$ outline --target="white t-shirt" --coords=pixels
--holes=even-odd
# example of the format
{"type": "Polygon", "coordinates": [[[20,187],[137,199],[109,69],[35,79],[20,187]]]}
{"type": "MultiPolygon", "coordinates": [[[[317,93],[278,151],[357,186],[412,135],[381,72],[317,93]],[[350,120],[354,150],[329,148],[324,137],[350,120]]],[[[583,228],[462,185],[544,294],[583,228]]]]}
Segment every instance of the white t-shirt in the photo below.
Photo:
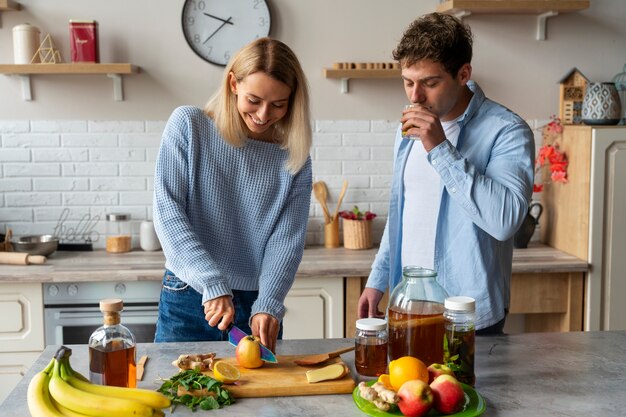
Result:
{"type": "MultiPolygon", "coordinates": [[[[402,217],[402,246],[401,250],[402,266],[414,265],[434,269],[434,252],[436,228],[441,196],[441,183],[439,175],[427,160],[427,153],[419,140],[411,148],[404,171],[404,205],[402,217]]],[[[457,119],[442,123],[446,138],[456,147],[460,129],[457,119]]]]}

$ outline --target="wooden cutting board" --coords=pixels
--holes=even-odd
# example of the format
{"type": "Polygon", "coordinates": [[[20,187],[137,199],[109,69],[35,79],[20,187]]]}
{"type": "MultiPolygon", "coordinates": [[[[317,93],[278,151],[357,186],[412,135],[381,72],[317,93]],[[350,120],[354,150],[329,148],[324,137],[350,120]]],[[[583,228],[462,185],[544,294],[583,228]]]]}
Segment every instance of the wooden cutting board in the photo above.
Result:
{"type": "MultiPolygon", "coordinates": [[[[334,363],[340,363],[345,364],[340,357],[332,359],[321,365],[311,366],[297,366],[293,361],[311,355],[286,355],[277,357],[278,363],[265,363],[263,367],[255,369],[248,369],[239,367],[234,357],[219,359],[237,366],[241,373],[241,379],[235,384],[224,386],[237,398],[291,396],[337,394],[351,394],[356,384],[350,373],[340,379],[315,383],[308,383],[306,377],[306,370],[319,368],[334,363]]],[[[209,370],[206,375],[213,375],[209,370]]]]}

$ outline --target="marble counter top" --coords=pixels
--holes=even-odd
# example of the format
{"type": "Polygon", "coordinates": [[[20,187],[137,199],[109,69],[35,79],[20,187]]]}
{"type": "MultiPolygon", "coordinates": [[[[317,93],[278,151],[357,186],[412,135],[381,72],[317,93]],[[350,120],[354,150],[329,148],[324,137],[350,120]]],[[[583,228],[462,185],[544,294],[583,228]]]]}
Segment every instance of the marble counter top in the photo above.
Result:
{"type": "MultiPolygon", "coordinates": [[[[21,266],[11,265],[0,265],[0,282],[62,282],[159,280],[163,277],[164,257],[162,252],[146,252],[138,250],[121,254],[111,254],[101,250],[90,252],[55,252],[49,258],[46,264],[21,266]]],[[[328,249],[321,247],[305,248],[303,259],[297,273],[297,277],[316,277],[324,276],[353,277],[368,276],[377,249],[361,250],[349,250],[344,248],[328,249]]],[[[545,245],[535,244],[526,249],[515,249],[513,261],[513,273],[570,272],[583,272],[588,270],[588,264],[580,259],[545,245]]]]}
{"type": "MultiPolygon", "coordinates": [[[[486,400],[487,409],[483,416],[513,417],[621,416],[626,408],[624,389],[626,382],[626,332],[573,332],[569,333],[537,333],[491,337],[477,337],[476,342],[476,388],[486,400]]],[[[325,416],[365,416],[357,408],[349,394],[334,395],[239,399],[235,404],[220,410],[193,413],[186,408],[178,407],[172,416],[246,416],[267,417],[296,416],[302,417],[325,416]]],[[[155,388],[159,386],[158,378],[171,376],[174,370],[170,362],[182,353],[206,351],[215,351],[221,356],[232,356],[235,350],[225,342],[139,344],[137,355],[149,354],[149,358],[143,380],[138,383],[141,388],[155,388]]],[[[0,416],[28,417],[26,398],[27,385],[34,374],[45,367],[56,350],[57,346],[48,346],[19,384],[0,407],[0,416]]],[[[277,348],[278,354],[317,353],[333,350],[352,343],[352,339],[326,339],[322,340],[299,340],[279,341],[277,348]]],[[[74,345],[71,361],[73,367],[82,373],[87,373],[88,350],[86,345],[74,345]]],[[[354,374],[354,352],[342,355],[354,374]]]]}

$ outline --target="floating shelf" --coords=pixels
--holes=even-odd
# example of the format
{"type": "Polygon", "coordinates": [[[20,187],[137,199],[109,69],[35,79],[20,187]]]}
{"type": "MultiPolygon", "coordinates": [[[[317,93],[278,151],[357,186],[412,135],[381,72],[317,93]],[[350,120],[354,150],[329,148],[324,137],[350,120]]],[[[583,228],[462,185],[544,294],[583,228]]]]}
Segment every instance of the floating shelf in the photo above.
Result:
{"type": "Polygon", "coordinates": [[[589,0],[446,0],[437,6],[437,11],[442,13],[451,14],[456,16],[462,18],[471,14],[526,14],[537,15],[537,40],[545,40],[546,26],[547,18],[563,13],[574,12],[584,10],[589,8],[589,0]]]}
{"type": "Polygon", "coordinates": [[[399,79],[401,73],[401,69],[336,69],[324,68],[323,71],[325,78],[334,79],[341,79],[341,93],[348,93],[348,83],[349,79],[386,79],[395,78],[399,79]]]}
{"type": "Polygon", "coordinates": [[[0,74],[21,76],[22,84],[23,100],[28,101],[32,100],[30,81],[30,75],[37,75],[46,74],[57,75],[94,75],[105,74],[113,80],[114,86],[113,92],[115,101],[123,101],[123,96],[122,75],[134,74],[139,72],[139,67],[126,63],[53,63],[49,64],[0,64],[0,74]]]}

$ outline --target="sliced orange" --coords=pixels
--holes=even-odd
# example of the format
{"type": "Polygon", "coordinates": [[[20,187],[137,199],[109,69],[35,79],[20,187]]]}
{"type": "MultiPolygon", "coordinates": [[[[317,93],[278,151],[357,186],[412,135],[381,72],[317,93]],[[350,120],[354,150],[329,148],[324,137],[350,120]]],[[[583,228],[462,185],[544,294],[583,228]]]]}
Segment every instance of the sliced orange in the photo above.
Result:
{"type": "Polygon", "coordinates": [[[427,367],[421,360],[411,356],[405,356],[389,362],[389,380],[392,387],[397,392],[404,382],[417,379],[427,383],[429,379],[427,367]]]}
{"type": "Polygon", "coordinates": [[[391,386],[390,378],[388,374],[381,374],[378,379],[378,382],[382,384],[385,388],[389,389],[393,389],[392,384],[391,386]]]}
{"type": "Polygon", "coordinates": [[[215,379],[224,383],[225,384],[232,384],[240,379],[240,372],[238,368],[228,363],[221,361],[217,361],[213,367],[213,372],[215,379]]]}

